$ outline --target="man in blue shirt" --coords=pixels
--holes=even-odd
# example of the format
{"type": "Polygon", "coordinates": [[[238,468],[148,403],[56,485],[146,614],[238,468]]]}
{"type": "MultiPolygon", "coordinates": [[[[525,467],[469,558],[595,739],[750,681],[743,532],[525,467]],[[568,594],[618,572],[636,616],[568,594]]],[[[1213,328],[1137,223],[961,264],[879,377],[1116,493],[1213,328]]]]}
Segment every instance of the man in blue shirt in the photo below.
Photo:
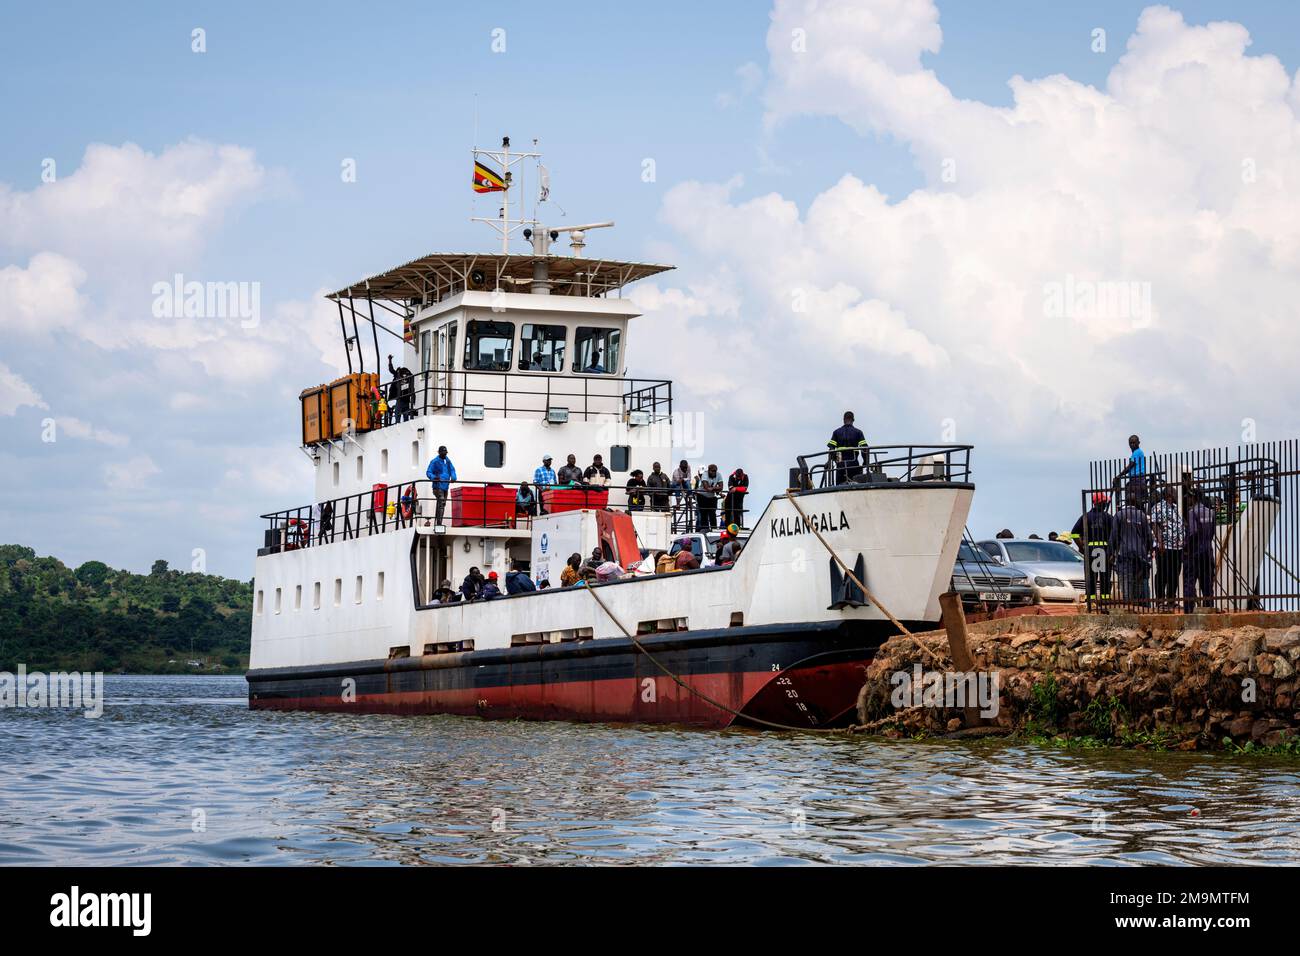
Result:
{"type": "Polygon", "coordinates": [[[1138,435],[1134,434],[1128,438],[1128,444],[1131,450],[1129,462],[1117,477],[1117,487],[1122,484],[1125,478],[1129,478],[1129,487],[1133,487],[1133,481],[1136,480],[1139,493],[1144,501],[1147,489],[1147,469],[1144,452],[1140,446],[1140,439],[1138,435]]]}
{"type": "Polygon", "coordinates": [[[435,524],[440,526],[443,522],[449,482],[457,480],[455,467],[448,457],[446,446],[439,446],[437,456],[431,460],[426,471],[426,476],[432,483],[432,489],[437,501],[435,524]]]}
{"type": "Polygon", "coordinates": [[[557,483],[556,474],[552,467],[552,455],[546,454],[542,461],[542,465],[535,469],[533,481],[537,499],[539,513],[543,514],[547,513],[545,506],[546,494],[557,483]]]}

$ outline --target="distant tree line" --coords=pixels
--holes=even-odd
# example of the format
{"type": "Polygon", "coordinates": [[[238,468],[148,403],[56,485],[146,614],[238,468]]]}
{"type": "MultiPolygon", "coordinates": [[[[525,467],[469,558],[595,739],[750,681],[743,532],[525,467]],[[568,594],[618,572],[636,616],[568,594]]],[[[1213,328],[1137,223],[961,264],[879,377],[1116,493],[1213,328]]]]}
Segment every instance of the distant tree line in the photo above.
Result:
{"type": "Polygon", "coordinates": [[[13,672],[20,662],[31,671],[80,670],[139,673],[195,672],[190,660],[201,660],[205,671],[241,672],[248,664],[252,583],[170,569],[166,561],[157,560],[148,575],[113,569],[99,561],[89,561],[72,570],[55,557],[38,557],[31,547],[0,544],[0,671],[13,672]]]}

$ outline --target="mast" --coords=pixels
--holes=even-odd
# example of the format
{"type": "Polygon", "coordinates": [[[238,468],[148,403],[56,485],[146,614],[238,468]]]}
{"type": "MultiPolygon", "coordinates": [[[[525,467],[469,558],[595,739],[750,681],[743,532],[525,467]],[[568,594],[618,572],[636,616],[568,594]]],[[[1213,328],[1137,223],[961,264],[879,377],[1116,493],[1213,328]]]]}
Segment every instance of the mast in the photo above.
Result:
{"type": "Polygon", "coordinates": [[[541,153],[537,152],[512,152],[510,148],[510,136],[503,136],[500,150],[490,150],[474,147],[472,151],[475,161],[481,155],[491,158],[500,168],[505,187],[502,191],[502,204],[501,215],[494,219],[483,217],[471,217],[471,221],[478,221],[488,223],[498,230],[501,236],[503,256],[509,254],[509,240],[516,231],[523,227],[537,225],[533,220],[522,218],[525,208],[525,201],[521,199],[519,204],[521,219],[515,220],[510,219],[510,190],[514,182],[513,166],[519,165],[530,158],[540,160],[541,153]]]}

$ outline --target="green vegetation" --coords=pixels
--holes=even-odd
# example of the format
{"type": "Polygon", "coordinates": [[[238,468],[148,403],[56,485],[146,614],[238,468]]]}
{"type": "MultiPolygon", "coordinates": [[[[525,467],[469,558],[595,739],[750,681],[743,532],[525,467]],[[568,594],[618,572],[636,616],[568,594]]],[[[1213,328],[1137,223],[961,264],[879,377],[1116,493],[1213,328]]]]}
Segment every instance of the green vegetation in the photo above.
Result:
{"type": "Polygon", "coordinates": [[[1222,744],[1225,750],[1231,753],[1241,755],[1286,756],[1300,756],[1300,737],[1291,737],[1276,746],[1267,746],[1250,741],[1242,743],[1236,743],[1231,737],[1225,736],[1222,740],[1222,744]]]}
{"type": "Polygon", "coordinates": [[[21,662],[31,671],[76,670],[141,673],[243,672],[248,662],[252,584],[201,573],[184,573],[169,569],[166,561],[156,561],[148,575],[112,569],[100,561],[89,561],[72,571],[54,557],[37,557],[33,549],[17,545],[0,545],[0,670],[13,672],[21,662]],[[191,666],[190,660],[202,661],[202,667],[191,666]]]}

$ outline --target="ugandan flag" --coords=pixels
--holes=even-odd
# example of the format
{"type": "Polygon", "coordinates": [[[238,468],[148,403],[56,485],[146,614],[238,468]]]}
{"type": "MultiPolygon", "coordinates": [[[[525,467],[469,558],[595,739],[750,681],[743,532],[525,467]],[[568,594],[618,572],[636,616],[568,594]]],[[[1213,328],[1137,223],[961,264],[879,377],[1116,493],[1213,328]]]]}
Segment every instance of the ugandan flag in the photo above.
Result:
{"type": "Polygon", "coordinates": [[[474,192],[483,193],[506,190],[507,187],[501,176],[479,161],[474,162],[473,184],[474,192]]]}

